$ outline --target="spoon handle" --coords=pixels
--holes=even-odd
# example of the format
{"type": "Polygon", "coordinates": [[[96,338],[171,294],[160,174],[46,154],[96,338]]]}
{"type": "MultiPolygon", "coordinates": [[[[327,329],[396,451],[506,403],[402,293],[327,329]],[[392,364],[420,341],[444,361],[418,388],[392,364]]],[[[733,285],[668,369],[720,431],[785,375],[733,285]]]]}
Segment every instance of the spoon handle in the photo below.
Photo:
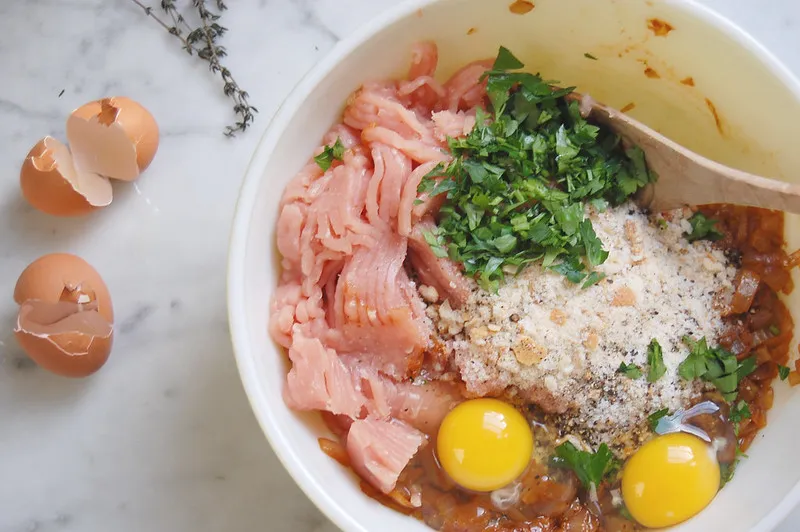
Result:
{"type": "Polygon", "coordinates": [[[686,206],[725,203],[766,208],[800,214],[800,186],[752,174],[728,167],[697,154],[674,142],[647,126],[618,111],[592,102],[591,113],[592,118],[612,129],[626,141],[637,146],[643,150],[649,168],[659,176],[657,182],[644,196],[644,203],[653,210],[660,211],[686,206]]]}

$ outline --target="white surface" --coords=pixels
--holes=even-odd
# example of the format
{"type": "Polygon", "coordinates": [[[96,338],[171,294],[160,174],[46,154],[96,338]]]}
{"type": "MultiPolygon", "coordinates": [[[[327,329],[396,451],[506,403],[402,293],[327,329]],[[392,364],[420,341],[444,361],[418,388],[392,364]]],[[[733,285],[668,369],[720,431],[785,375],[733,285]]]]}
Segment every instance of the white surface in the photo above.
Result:
{"type": "MultiPolygon", "coordinates": [[[[227,334],[224,279],[228,231],[240,180],[252,151],[273,112],[301,76],[340,38],[391,4],[393,0],[234,1],[222,22],[232,30],[225,38],[231,70],[261,111],[255,129],[238,139],[226,140],[219,132],[231,117],[229,106],[203,64],[186,56],[164,32],[126,0],[30,0],[0,3],[0,121],[0,206],[1,280],[7,295],[0,308],[6,331],[0,339],[0,532],[45,531],[294,531],[333,530],[293,484],[272,454],[249,408],[237,376],[227,334]],[[68,111],[93,98],[123,93],[140,101],[153,112],[162,128],[162,144],[154,163],[137,186],[117,186],[114,205],[94,216],[78,220],[57,220],[31,211],[18,196],[17,173],[24,153],[48,132],[62,137],[68,111]],[[32,366],[17,349],[10,331],[15,310],[11,298],[14,280],[28,262],[52,250],[75,252],[90,261],[109,283],[118,319],[115,350],[105,369],[89,380],[75,381],[56,378],[32,366]]],[[[750,31],[796,73],[800,73],[800,5],[793,0],[716,0],[707,2],[750,31]]],[[[800,530],[800,511],[795,511],[779,532],[800,530]]]]}

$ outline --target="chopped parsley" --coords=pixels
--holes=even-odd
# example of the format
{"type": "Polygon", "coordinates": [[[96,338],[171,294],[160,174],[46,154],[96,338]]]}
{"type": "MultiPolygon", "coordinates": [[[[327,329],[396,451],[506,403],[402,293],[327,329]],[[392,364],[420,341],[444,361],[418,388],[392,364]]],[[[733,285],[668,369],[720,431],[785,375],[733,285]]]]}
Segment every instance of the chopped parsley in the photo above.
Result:
{"type": "Polygon", "coordinates": [[[692,230],[684,235],[688,242],[693,242],[699,240],[707,240],[716,241],[720,239],[724,236],[715,226],[717,220],[708,218],[700,212],[697,212],[688,220],[691,225],[692,230]]]}
{"type": "Polygon", "coordinates": [[[320,154],[314,157],[314,159],[317,164],[323,171],[327,171],[332,165],[334,160],[342,161],[345,152],[345,148],[340,139],[338,136],[334,144],[326,146],[320,154]]]}
{"type": "Polygon", "coordinates": [[[643,374],[641,368],[634,364],[625,364],[623,361],[618,368],[617,373],[620,373],[631,379],[636,379],[641,378],[643,374]]]}
{"type": "Polygon", "coordinates": [[[647,353],[648,370],[647,377],[647,382],[655,382],[666,373],[666,367],[663,360],[662,348],[656,339],[652,339],[648,346],[647,353]]]}
{"type": "Polygon", "coordinates": [[[597,283],[606,277],[605,273],[601,273],[596,271],[592,271],[586,278],[582,286],[583,290],[597,283]]]}
{"type": "Polygon", "coordinates": [[[756,356],[752,356],[742,360],[738,363],[737,374],[737,384],[745,377],[749,375],[754,372],[757,367],[756,356]]]}
{"type": "Polygon", "coordinates": [[[619,137],[609,130],[590,123],[580,115],[578,102],[565,98],[573,88],[552,90],[553,81],[544,80],[538,75],[516,71],[525,66],[502,46],[493,66],[485,75],[491,113],[477,109],[475,126],[467,137],[447,139],[453,161],[438,166],[421,180],[418,191],[429,196],[447,195],[438,220],[441,247],[451,259],[462,264],[466,274],[475,277],[484,289],[496,290],[507,274],[515,274],[534,261],[562,274],[570,281],[588,288],[603,278],[593,270],[607,259],[608,254],[585,213],[587,203],[600,210],[623,202],[642,187],[655,180],[655,175],[648,171],[642,151],[637,148],[623,149],[619,137]]]}
{"type": "Polygon", "coordinates": [[[647,418],[649,427],[654,432],[658,424],[659,420],[669,415],[669,408],[664,408],[650,414],[647,418]]]}
{"type": "Polygon", "coordinates": [[[743,453],[737,446],[735,457],[732,462],[725,464],[720,464],[720,488],[732,480],[736,468],[742,458],[748,458],[747,454],[743,453]]]}
{"type": "Polygon", "coordinates": [[[748,404],[745,400],[741,400],[731,406],[729,415],[728,416],[728,420],[732,423],[737,425],[742,421],[751,417],[751,412],[748,404]]]}
{"type": "Polygon", "coordinates": [[[779,327],[773,324],[774,325],[770,325],[769,329],[770,333],[774,336],[778,336],[782,333],[779,327]]]}
{"type": "Polygon", "coordinates": [[[551,461],[554,466],[570,469],[574,472],[584,487],[589,490],[596,489],[605,477],[617,470],[619,464],[605,443],[601,444],[595,453],[579,450],[570,442],[565,442],[555,448],[555,455],[551,461]]]}
{"type": "Polygon", "coordinates": [[[726,484],[732,480],[735,470],[737,460],[732,461],[734,462],[720,464],[720,488],[724,487],[726,484]]]}
{"type": "Polygon", "coordinates": [[[790,368],[782,365],[778,365],[778,372],[781,380],[784,381],[788,378],[790,372],[790,368]]]}
{"type": "Polygon", "coordinates": [[[756,369],[756,360],[754,356],[750,357],[739,362],[734,355],[721,347],[710,348],[707,344],[705,337],[697,341],[686,335],[682,340],[690,349],[690,353],[687,357],[679,366],[678,371],[681,377],[687,380],[700,379],[712,383],[719,391],[725,400],[730,403],[736,399],[738,391],[739,382],[756,369]]]}

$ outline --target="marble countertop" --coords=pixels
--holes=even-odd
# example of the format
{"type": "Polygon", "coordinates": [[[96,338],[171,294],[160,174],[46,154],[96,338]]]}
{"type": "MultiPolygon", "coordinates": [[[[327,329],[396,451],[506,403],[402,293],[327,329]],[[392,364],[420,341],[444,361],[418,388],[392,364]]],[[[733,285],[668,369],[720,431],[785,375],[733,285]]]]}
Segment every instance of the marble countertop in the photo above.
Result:
{"type": "MultiPolygon", "coordinates": [[[[274,456],[254,419],[239,381],[228,337],[225,302],[225,273],[228,232],[240,181],[253,150],[274,111],[299,78],[335,44],[368,18],[396,3],[392,0],[232,0],[222,22],[232,31],[225,37],[229,66],[260,111],[253,130],[232,141],[220,133],[232,117],[230,107],[203,62],[187,57],[163,30],[128,0],[27,0],[0,2],[0,281],[0,412],[0,532],[136,532],[147,531],[306,532],[335,530],[294,485],[274,456]],[[130,95],[152,111],[161,125],[162,141],[155,162],[136,186],[117,186],[113,206],[83,219],[53,219],[30,209],[19,196],[17,176],[24,154],[44,134],[64,137],[65,118],[72,109],[95,98],[118,94],[130,95]],[[16,308],[10,296],[17,276],[31,260],[55,250],[80,254],[98,269],[111,290],[118,320],[113,356],[101,372],[87,380],[58,378],[38,368],[18,348],[11,332],[16,308]]],[[[704,0],[744,27],[800,75],[800,4],[794,0],[704,0]]],[[[800,509],[778,530],[787,532],[800,529],[800,509]]]]}

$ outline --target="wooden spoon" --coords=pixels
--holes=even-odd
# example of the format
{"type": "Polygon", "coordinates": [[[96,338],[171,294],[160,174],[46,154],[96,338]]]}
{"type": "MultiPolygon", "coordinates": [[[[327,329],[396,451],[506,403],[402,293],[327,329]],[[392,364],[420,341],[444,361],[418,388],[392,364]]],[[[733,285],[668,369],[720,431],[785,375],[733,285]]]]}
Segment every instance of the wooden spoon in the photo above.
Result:
{"type": "Polygon", "coordinates": [[[611,129],[625,141],[641,148],[645,155],[648,167],[659,176],[656,183],[643,189],[636,199],[637,203],[656,212],[692,205],[724,203],[759,207],[800,214],[800,185],[791,184],[742,171],[722,165],[689,150],[621,112],[596,102],[589,97],[573,93],[572,97],[580,102],[582,114],[611,129]]]}

